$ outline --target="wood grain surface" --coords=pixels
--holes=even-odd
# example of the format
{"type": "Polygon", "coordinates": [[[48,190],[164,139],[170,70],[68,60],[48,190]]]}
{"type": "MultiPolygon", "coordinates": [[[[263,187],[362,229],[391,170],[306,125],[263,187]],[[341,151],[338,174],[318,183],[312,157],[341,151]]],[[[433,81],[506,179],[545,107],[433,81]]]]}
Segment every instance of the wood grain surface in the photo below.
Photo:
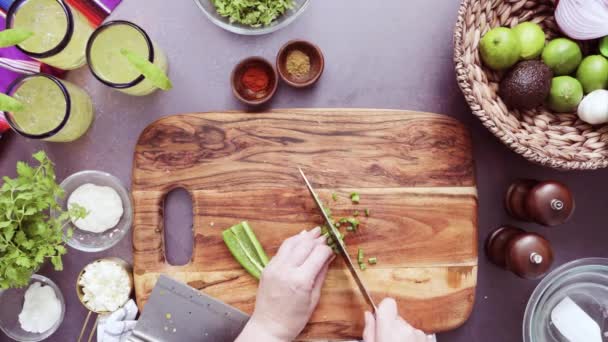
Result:
{"type": "MultiPolygon", "coordinates": [[[[263,113],[199,113],[166,117],[148,126],[140,136],[134,158],[132,191],[135,207],[133,237],[135,286],[138,305],[143,306],[160,274],[167,274],[248,313],[253,311],[257,281],[246,273],[232,257],[222,241],[222,230],[244,220],[248,220],[269,255],[273,255],[283,240],[301,231],[321,224],[322,220],[296,169],[301,167],[337,218],[370,208],[371,217],[361,217],[361,230],[345,237],[350,254],[355,257],[357,248],[363,248],[368,256],[377,256],[379,265],[370,266],[362,275],[375,300],[390,296],[397,299],[401,314],[414,325],[428,332],[438,332],[456,328],[468,318],[473,306],[477,276],[477,199],[470,137],[466,128],[453,119],[442,115],[393,110],[329,109],[287,109],[263,113]],[[187,189],[193,198],[194,247],[191,263],[174,267],[166,262],[164,240],[164,227],[163,202],[167,192],[179,187],[187,189]],[[361,204],[353,205],[347,197],[353,190],[361,193],[361,204]],[[338,202],[331,199],[331,193],[338,193],[338,202]]],[[[357,338],[361,336],[366,305],[343,262],[337,259],[330,269],[319,306],[300,338],[304,340],[357,338]]]]}

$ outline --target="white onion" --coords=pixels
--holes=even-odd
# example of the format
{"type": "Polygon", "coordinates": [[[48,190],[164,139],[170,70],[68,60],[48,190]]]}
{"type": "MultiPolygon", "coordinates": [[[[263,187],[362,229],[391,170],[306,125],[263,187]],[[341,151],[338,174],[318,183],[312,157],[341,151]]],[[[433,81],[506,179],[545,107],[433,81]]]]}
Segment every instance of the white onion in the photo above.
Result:
{"type": "Polygon", "coordinates": [[[555,17],[559,26],[564,33],[571,38],[581,40],[589,40],[603,37],[608,35],[608,0],[560,0],[555,11],[555,17]]]}

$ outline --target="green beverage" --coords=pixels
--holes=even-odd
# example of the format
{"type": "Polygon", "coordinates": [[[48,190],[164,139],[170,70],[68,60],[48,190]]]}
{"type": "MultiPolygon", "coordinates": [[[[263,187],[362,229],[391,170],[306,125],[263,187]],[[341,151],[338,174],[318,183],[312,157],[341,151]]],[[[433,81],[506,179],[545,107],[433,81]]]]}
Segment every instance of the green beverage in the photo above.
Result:
{"type": "Polygon", "coordinates": [[[89,68],[98,80],[111,87],[128,94],[139,96],[147,95],[158,89],[152,82],[144,77],[129,61],[120,51],[125,49],[145,58],[166,73],[168,66],[167,58],[163,50],[158,47],[140,27],[132,23],[124,21],[113,21],[105,24],[98,28],[93,34],[87,45],[87,56],[89,68]]]}
{"type": "Polygon", "coordinates": [[[86,63],[85,52],[86,44],[93,30],[81,13],[72,9],[62,0],[16,0],[11,6],[7,15],[6,28],[21,28],[33,32],[33,36],[19,44],[18,48],[29,56],[47,64],[66,70],[79,68],[86,63]]]}
{"type": "Polygon", "coordinates": [[[20,134],[29,138],[55,142],[67,142],[76,140],[84,134],[90,126],[94,117],[92,101],[87,93],[79,87],[69,82],[60,80],[52,76],[44,74],[31,75],[18,78],[9,88],[8,93],[24,105],[24,109],[16,112],[7,113],[6,117],[12,128],[20,134]]]}

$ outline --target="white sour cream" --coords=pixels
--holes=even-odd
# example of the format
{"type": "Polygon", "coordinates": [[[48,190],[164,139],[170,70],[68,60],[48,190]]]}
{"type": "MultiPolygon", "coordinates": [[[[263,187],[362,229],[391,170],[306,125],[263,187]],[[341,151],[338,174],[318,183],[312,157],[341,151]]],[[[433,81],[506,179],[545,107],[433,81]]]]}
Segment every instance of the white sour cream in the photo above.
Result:
{"type": "Polygon", "coordinates": [[[94,184],[87,183],[79,187],[71,193],[67,203],[70,209],[75,203],[86,209],[87,213],[87,217],[71,221],[78,229],[95,233],[101,233],[114,227],[117,225],[124,212],[122,200],[118,194],[113,188],[105,186],[98,186],[94,184]]]}

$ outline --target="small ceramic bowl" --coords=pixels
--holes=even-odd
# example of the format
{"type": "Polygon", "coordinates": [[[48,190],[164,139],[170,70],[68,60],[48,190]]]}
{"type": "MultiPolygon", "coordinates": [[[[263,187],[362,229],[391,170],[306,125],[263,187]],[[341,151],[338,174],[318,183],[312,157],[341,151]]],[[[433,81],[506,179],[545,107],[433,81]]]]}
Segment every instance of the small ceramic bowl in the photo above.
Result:
{"type": "Polygon", "coordinates": [[[233,70],[231,76],[231,84],[233,92],[236,98],[247,105],[256,106],[261,105],[269,101],[273,97],[276,92],[278,84],[278,75],[272,64],[262,57],[249,57],[238,63],[233,70]],[[265,71],[268,74],[269,78],[268,86],[263,90],[256,92],[254,92],[246,88],[242,81],[243,74],[251,67],[258,67],[265,71]]]}
{"type": "Polygon", "coordinates": [[[46,277],[37,274],[33,274],[27,287],[19,288],[0,290],[0,329],[8,336],[14,340],[24,342],[35,342],[44,340],[53,334],[63,322],[66,310],[64,298],[61,291],[55,283],[46,277]],[[61,312],[59,320],[48,330],[42,333],[32,333],[22,330],[18,317],[23,307],[25,293],[29,286],[36,282],[38,282],[45,286],[50,286],[54,291],[61,306],[61,312]]]}
{"type": "Polygon", "coordinates": [[[319,47],[312,43],[302,40],[293,40],[286,43],[279,51],[276,61],[276,66],[281,79],[290,86],[298,88],[302,88],[310,86],[318,81],[324,70],[324,57],[319,47]],[[302,77],[298,77],[289,73],[287,69],[287,59],[290,53],[295,50],[299,50],[308,56],[310,60],[310,69],[309,73],[302,77]]]}
{"type": "Polygon", "coordinates": [[[74,190],[87,183],[91,183],[100,186],[107,186],[113,188],[121,198],[124,212],[116,226],[101,233],[95,233],[86,231],[79,229],[72,223],[66,225],[64,236],[68,245],[78,250],[86,252],[98,252],[106,250],[114,246],[124,238],[131,228],[133,216],[132,201],[129,192],[119,179],[105,172],[89,170],[76,173],[65,179],[60,185],[65,192],[65,196],[57,200],[63,210],[67,210],[67,201],[74,190]],[[70,238],[67,234],[67,228],[71,228],[73,233],[70,238]]]}

